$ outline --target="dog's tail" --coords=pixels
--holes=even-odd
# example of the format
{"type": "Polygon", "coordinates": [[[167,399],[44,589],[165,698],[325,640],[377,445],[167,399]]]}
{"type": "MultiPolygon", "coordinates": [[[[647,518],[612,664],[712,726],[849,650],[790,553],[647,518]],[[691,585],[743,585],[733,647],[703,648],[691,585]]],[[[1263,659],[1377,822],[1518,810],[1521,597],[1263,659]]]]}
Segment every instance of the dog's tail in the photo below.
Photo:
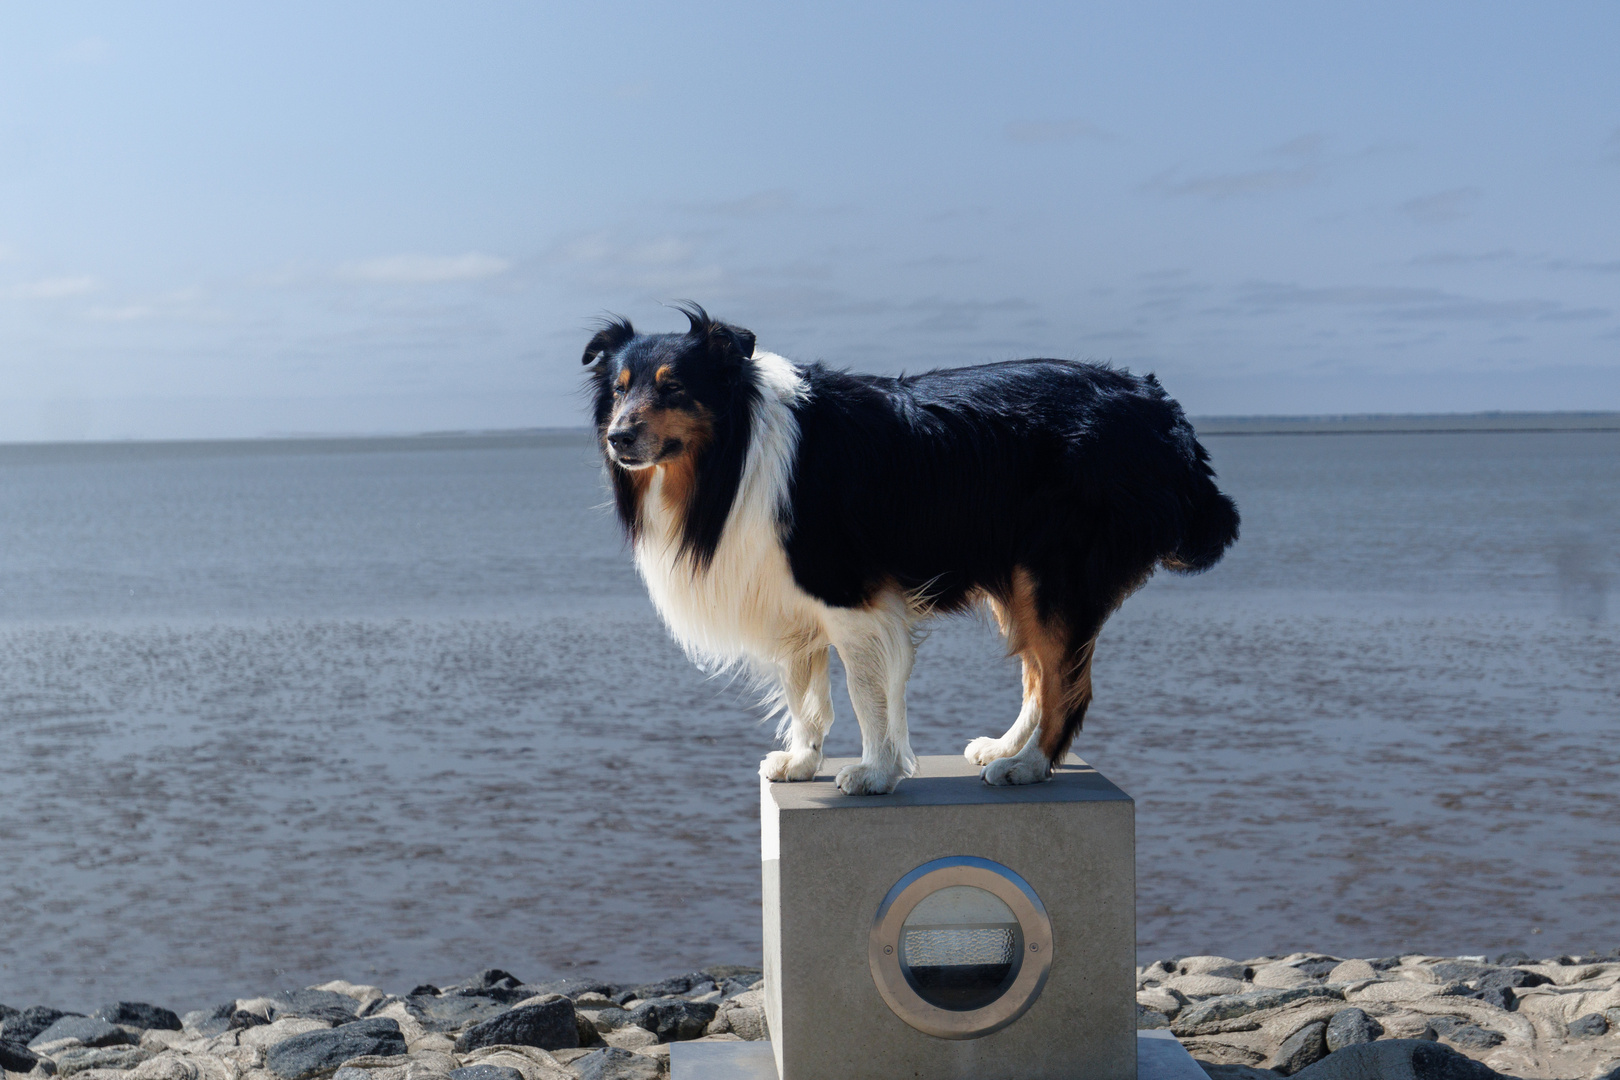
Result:
{"type": "Polygon", "coordinates": [[[1193,447],[1196,460],[1195,472],[1183,501],[1181,535],[1173,550],[1160,560],[1165,568],[1184,574],[1200,573],[1213,567],[1239,536],[1240,518],[1235,502],[1216,487],[1206,450],[1194,440],[1193,447]]]}

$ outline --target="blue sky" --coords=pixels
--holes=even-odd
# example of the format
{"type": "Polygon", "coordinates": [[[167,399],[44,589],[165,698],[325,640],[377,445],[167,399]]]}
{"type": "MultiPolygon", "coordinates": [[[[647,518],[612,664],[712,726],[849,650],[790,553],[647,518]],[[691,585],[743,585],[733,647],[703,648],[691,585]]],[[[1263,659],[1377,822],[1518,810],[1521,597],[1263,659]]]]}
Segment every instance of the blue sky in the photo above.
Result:
{"type": "Polygon", "coordinates": [[[1156,372],[1193,414],[1620,408],[1620,8],[1612,4],[726,4],[0,4],[0,441],[526,427],[580,423],[578,357],[592,317],[613,310],[652,330],[685,325],[660,303],[691,297],[788,356],[884,372],[1041,354],[1098,359],[1156,372]]]}

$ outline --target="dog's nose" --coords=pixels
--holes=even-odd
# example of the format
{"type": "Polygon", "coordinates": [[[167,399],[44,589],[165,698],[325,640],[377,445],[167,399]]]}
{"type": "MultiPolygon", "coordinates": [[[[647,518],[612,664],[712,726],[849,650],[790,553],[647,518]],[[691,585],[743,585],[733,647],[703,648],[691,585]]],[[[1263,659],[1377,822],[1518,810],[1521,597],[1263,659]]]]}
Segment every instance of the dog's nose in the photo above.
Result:
{"type": "Polygon", "coordinates": [[[607,436],[607,440],[614,449],[625,450],[636,441],[637,435],[633,428],[626,428],[610,431],[607,436]]]}

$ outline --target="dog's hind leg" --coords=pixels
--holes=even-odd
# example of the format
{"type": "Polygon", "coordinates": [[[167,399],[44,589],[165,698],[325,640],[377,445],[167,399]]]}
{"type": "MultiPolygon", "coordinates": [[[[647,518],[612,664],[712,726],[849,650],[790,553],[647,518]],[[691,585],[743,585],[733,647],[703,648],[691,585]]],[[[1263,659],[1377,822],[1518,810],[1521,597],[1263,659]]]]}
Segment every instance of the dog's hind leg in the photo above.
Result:
{"type": "Polygon", "coordinates": [[[996,760],[1013,756],[1019,752],[1030,739],[1040,722],[1039,671],[1034,660],[1026,655],[1023,661],[1023,702],[1019,715],[1007,732],[1000,737],[979,737],[969,742],[964,753],[968,761],[981,767],[996,760]]]}
{"type": "Polygon", "coordinates": [[[861,728],[863,747],[861,762],[842,768],[835,779],[839,788],[848,795],[888,794],[902,778],[915,772],[916,762],[909,741],[904,693],[915,656],[916,646],[904,603],[900,601],[884,610],[867,611],[842,621],[834,641],[847,672],[850,698],[861,728]]]}
{"type": "Polygon", "coordinates": [[[787,750],[770,752],[760,765],[760,775],[770,781],[805,781],[813,778],[823,759],[823,741],[834,720],[830,687],[828,647],[823,645],[791,659],[780,668],[779,681],[788,716],[786,724],[787,750]]]}

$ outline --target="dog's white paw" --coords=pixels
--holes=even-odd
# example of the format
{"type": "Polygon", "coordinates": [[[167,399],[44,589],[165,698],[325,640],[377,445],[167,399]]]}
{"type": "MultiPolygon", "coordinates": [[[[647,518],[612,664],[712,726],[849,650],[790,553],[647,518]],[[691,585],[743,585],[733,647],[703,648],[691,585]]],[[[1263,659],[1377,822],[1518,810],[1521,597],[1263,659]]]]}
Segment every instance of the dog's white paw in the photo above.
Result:
{"type": "Polygon", "coordinates": [[[822,761],[822,754],[812,751],[773,751],[762,761],[759,771],[763,778],[771,782],[790,781],[805,781],[813,779],[822,761]]]}
{"type": "Polygon", "coordinates": [[[886,769],[868,763],[857,763],[845,767],[838,772],[835,781],[839,789],[846,795],[878,795],[892,793],[903,775],[898,768],[886,769]]]}
{"type": "Polygon", "coordinates": [[[981,766],[987,765],[994,761],[1011,756],[1018,752],[1019,746],[1009,746],[1003,738],[979,737],[969,742],[963,754],[970,763],[981,766]]]}
{"type": "Polygon", "coordinates": [[[1038,783],[1047,780],[1050,774],[1050,766],[1043,756],[1034,760],[1020,757],[1008,757],[992,761],[983,769],[982,778],[985,783],[995,786],[1011,786],[1038,783]]]}

